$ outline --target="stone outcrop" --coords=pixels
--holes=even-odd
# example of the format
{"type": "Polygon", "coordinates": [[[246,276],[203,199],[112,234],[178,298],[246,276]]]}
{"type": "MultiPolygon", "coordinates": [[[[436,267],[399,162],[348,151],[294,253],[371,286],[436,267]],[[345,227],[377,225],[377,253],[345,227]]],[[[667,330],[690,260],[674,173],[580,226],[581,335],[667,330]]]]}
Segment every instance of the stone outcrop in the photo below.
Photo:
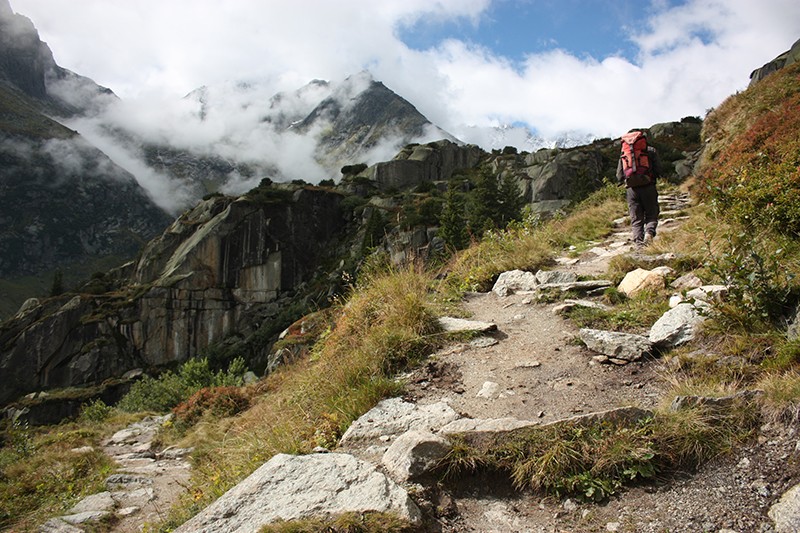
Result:
{"type": "Polygon", "coordinates": [[[412,523],[421,523],[421,513],[404,489],[376,470],[375,466],[357,459],[351,455],[335,453],[300,456],[278,454],[196,516],[176,529],[176,533],[203,531],[210,533],[257,532],[265,525],[278,520],[290,520],[310,517],[333,516],[349,512],[383,512],[392,513],[412,523]]]}
{"type": "Polygon", "coordinates": [[[410,145],[400,152],[393,160],[376,164],[368,168],[362,175],[375,182],[380,190],[385,191],[391,189],[407,189],[425,182],[448,180],[456,169],[467,169],[476,167],[484,153],[480,148],[474,145],[460,145],[448,140],[444,140],[422,145],[410,145]]]}
{"type": "Polygon", "coordinates": [[[640,335],[583,328],[579,333],[581,339],[587,346],[591,350],[609,358],[613,362],[623,364],[629,362],[637,361],[652,351],[652,343],[648,338],[640,335]]]}
{"type": "Polygon", "coordinates": [[[690,341],[694,339],[697,329],[706,319],[699,307],[690,303],[682,303],[668,311],[650,328],[649,341],[660,348],[672,348],[690,341]]]}
{"type": "Polygon", "coordinates": [[[600,150],[591,145],[583,148],[566,150],[560,149],[542,150],[529,154],[525,159],[525,172],[530,181],[530,200],[535,209],[550,211],[566,206],[575,195],[575,191],[583,187],[589,187],[601,181],[606,165],[600,150]]]}
{"type": "Polygon", "coordinates": [[[770,74],[780,69],[788,66],[800,60],[800,39],[798,39],[789,50],[781,54],[761,67],[751,72],[750,77],[750,87],[770,74]]]}
{"type": "Polygon", "coordinates": [[[188,359],[233,332],[247,336],[281,311],[280,301],[312,279],[321,260],[337,252],[336,243],[343,239],[346,222],[339,207],[341,195],[331,192],[299,188],[295,192],[273,191],[280,198],[260,202],[246,196],[238,199],[220,197],[209,199],[183,215],[145,249],[137,263],[129,265],[126,278],[132,282],[111,293],[95,296],[84,294],[64,300],[50,300],[3,324],[0,334],[0,372],[6,385],[0,393],[0,402],[6,402],[25,393],[49,388],[88,385],[121,375],[134,368],[159,366],[188,359]]]}

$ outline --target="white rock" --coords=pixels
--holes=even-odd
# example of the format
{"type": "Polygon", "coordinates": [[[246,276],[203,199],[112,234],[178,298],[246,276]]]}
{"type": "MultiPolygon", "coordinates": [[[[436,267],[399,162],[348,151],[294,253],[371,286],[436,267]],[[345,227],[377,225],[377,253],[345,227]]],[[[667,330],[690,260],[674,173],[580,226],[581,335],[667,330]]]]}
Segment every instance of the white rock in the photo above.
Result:
{"type": "Polygon", "coordinates": [[[793,487],[783,494],[779,501],[773,505],[768,512],[769,517],[774,521],[776,533],[795,533],[800,530],[800,484],[793,487]]]}
{"type": "Polygon", "coordinates": [[[553,270],[549,271],[539,270],[535,276],[536,281],[540,284],[565,283],[570,283],[578,281],[578,277],[576,273],[572,272],[553,270]]]}
{"type": "Polygon", "coordinates": [[[514,270],[501,273],[494,285],[492,291],[500,297],[505,297],[518,291],[534,291],[537,285],[536,275],[530,272],[519,270],[514,270]]]}
{"type": "Polygon", "coordinates": [[[655,273],[661,275],[665,277],[671,276],[675,274],[675,270],[667,266],[661,266],[653,268],[649,272],[655,273]]]}
{"type": "Polygon", "coordinates": [[[643,356],[651,352],[652,346],[651,342],[644,336],[632,334],[583,328],[579,332],[579,336],[589,349],[597,353],[613,358],[630,362],[639,360],[643,356]]]}
{"type": "Polygon", "coordinates": [[[475,396],[481,398],[494,399],[500,396],[500,386],[497,382],[486,381],[483,385],[480,391],[475,396]]]}
{"type": "Polygon", "coordinates": [[[74,526],[58,518],[54,518],[49,520],[37,529],[39,533],[84,533],[83,529],[74,526]]]}
{"type": "Polygon", "coordinates": [[[111,513],[107,511],[87,511],[59,517],[60,519],[73,525],[99,521],[111,516],[111,513]]]}
{"type": "Polygon", "coordinates": [[[350,445],[358,442],[369,441],[374,441],[384,435],[398,436],[412,429],[435,431],[461,416],[446,403],[442,402],[426,405],[420,405],[404,401],[400,398],[391,398],[381,402],[354,422],[346,431],[340,441],[340,445],[350,445]]]}
{"type": "Polygon", "coordinates": [[[724,285],[706,285],[690,290],[687,294],[687,298],[706,302],[723,301],[728,293],[728,287],[724,285]]]}
{"type": "Polygon", "coordinates": [[[705,321],[706,317],[701,314],[699,310],[695,305],[688,303],[681,303],[668,311],[651,327],[649,338],[650,342],[661,347],[671,348],[690,341],[694,338],[697,327],[705,321]]]}
{"type": "Polygon", "coordinates": [[[382,459],[382,463],[392,478],[399,482],[405,482],[427,474],[443,460],[452,448],[449,442],[443,438],[427,431],[409,431],[397,438],[387,450],[382,459]]]}
{"type": "Polygon", "coordinates": [[[348,512],[388,512],[416,524],[421,523],[421,513],[406,491],[372,465],[347,454],[331,453],[300,456],[278,454],[200,513],[178,528],[175,533],[186,533],[200,531],[207,533],[233,533],[258,532],[264,525],[277,521],[336,515],[348,512]]]}
{"type": "Polygon", "coordinates": [[[110,492],[107,491],[87,496],[71,508],[68,513],[73,515],[88,512],[96,511],[107,512],[112,510],[116,504],[110,492]]]}
{"type": "Polygon", "coordinates": [[[449,333],[468,332],[485,332],[497,330],[497,325],[493,323],[477,321],[473,321],[454,317],[439,317],[439,323],[444,331],[449,333]]]}
{"type": "Polygon", "coordinates": [[[676,307],[676,306],[685,301],[685,300],[682,296],[678,294],[675,294],[670,297],[669,302],[669,307],[672,308],[676,307]]]}

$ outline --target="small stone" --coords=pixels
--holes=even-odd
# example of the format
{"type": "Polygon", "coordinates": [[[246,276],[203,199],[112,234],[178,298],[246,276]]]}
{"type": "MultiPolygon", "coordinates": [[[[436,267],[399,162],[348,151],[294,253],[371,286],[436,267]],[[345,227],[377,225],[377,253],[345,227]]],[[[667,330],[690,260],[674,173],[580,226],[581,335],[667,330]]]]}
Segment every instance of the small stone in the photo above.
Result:
{"type": "Polygon", "coordinates": [[[469,342],[470,346],[476,348],[485,348],[497,345],[499,341],[496,339],[491,337],[487,337],[479,337],[469,342]]]}
{"type": "Polygon", "coordinates": [[[578,509],[578,505],[571,499],[567,498],[562,504],[562,506],[565,511],[572,512],[578,509]]]}
{"type": "Polygon", "coordinates": [[[621,524],[618,522],[610,522],[606,524],[606,531],[613,532],[615,532],[619,531],[621,524]]]}
{"type": "Polygon", "coordinates": [[[476,397],[491,399],[499,397],[500,391],[500,386],[497,382],[486,381],[483,385],[480,391],[476,395],[476,397]]]}

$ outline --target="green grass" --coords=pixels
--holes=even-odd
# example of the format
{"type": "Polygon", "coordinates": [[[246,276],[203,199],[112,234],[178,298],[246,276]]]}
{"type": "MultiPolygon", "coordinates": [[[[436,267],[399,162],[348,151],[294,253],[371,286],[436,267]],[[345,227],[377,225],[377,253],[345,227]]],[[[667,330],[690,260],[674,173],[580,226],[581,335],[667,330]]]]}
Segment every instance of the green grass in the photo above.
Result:
{"type": "Polygon", "coordinates": [[[668,409],[638,421],[565,423],[524,428],[482,439],[474,439],[467,434],[452,437],[453,450],[440,467],[453,482],[458,482],[461,476],[490,471],[504,475],[520,490],[528,489],[561,497],[569,495],[592,501],[601,501],[618,492],[628,484],[690,469],[726,451],[750,437],[758,419],[755,405],[743,403],[732,409],[723,411],[700,407],[673,412],[668,409]]]}
{"type": "Polygon", "coordinates": [[[115,470],[115,466],[99,445],[100,439],[134,420],[131,416],[117,413],[105,417],[103,422],[92,420],[62,424],[58,426],[43,428],[33,428],[8,422],[0,430],[3,443],[0,454],[0,529],[7,531],[33,531],[51,517],[63,514],[83,497],[104,490],[104,480],[115,470]],[[78,453],[71,450],[88,446],[92,449],[78,453]]]}
{"type": "Polygon", "coordinates": [[[336,326],[315,345],[310,356],[271,374],[256,387],[256,404],[237,418],[198,424],[186,440],[196,446],[191,496],[176,507],[168,521],[161,526],[165,530],[184,521],[219,496],[277,453],[306,453],[318,445],[333,446],[350,423],[382,399],[400,393],[400,386],[393,378],[395,374],[420,360],[443,342],[429,291],[431,275],[412,269],[374,273],[362,277],[346,300],[335,306],[336,326]]]}

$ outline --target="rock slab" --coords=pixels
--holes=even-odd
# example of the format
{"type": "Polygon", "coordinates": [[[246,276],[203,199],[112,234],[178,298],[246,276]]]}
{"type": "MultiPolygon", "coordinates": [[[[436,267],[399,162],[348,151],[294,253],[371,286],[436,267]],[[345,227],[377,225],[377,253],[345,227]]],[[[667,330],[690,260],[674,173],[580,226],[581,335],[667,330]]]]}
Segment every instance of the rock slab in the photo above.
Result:
{"type": "Polygon", "coordinates": [[[584,328],[579,331],[580,338],[586,345],[591,350],[606,356],[630,362],[636,361],[646,354],[650,353],[652,349],[652,343],[645,337],[640,335],[584,328]]]}
{"type": "Polygon", "coordinates": [[[690,303],[681,303],[665,313],[651,328],[648,339],[655,345],[664,348],[672,348],[690,341],[694,338],[697,329],[706,319],[699,307],[690,303]]]}
{"type": "Polygon", "coordinates": [[[402,488],[372,465],[347,454],[329,453],[301,456],[278,454],[200,513],[177,529],[175,533],[186,533],[200,531],[207,533],[257,533],[263,526],[278,520],[292,520],[313,517],[332,516],[348,512],[389,512],[418,525],[421,521],[421,512],[402,488]]]}

